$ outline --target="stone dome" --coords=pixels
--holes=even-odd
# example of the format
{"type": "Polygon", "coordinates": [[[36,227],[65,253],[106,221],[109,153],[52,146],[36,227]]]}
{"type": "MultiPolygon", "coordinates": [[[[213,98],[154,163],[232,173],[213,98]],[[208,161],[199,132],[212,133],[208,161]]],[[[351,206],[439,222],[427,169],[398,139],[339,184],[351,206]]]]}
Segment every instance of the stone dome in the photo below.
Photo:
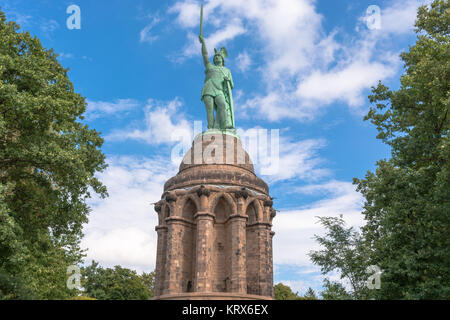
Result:
{"type": "Polygon", "coordinates": [[[249,188],[260,193],[268,195],[268,185],[261,179],[256,176],[253,164],[248,154],[243,148],[241,140],[235,135],[220,133],[214,133],[208,134],[207,132],[197,136],[194,140],[191,148],[184,157],[180,165],[178,174],[167,181],[164,186],[164,192],[194,186],[205,184],[220,185],[231,185],[249,188]]]}

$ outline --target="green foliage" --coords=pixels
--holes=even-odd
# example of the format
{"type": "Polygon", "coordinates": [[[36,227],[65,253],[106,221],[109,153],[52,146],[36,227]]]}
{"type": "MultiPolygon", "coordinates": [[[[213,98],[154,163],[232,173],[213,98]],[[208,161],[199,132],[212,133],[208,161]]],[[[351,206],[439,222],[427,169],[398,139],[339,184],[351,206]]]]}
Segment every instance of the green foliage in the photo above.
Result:
{"type": "Polygon", "coordinates": [[[401,55],[405,65],[405,73],[401,78],[401,87],[393,92],[380,83],[369,98],[375,105],[364,119],[371,121],[378,129],[378,138],[392,147],[392,159],[379,161],[376,173],[368,172],[364,180],[355,179],[358,189],[366,198],[363,214],[368,222],[363,229],[363,233],[371,252],[370,263],[378,265],[383,271],[381,279],[381,290],[374,290],[378,299],[450,299],[450,241],[448,229],[450,224],[450,170],[448,162],[450,158],[449,128],[450,84],[450,43],[449,39],[450,9],[449,2],[441,0],[432,2],[430,7],[424,6],[419,9],[416,23],[417,41],[409,51],[401,55]]]}
{"type": "Polygon", "coordinates": [[[7,22],[4,13],[0,11],[0,228],[0,298],[13,299],[27,298],[40,299],[65,299],[75,294],[66,288],[67,266],[81,262],[82,254],[78,244],[82,236],[82,225],[86,223],[89,209],[85,202],[91,190],[106,197],[106,189],[95,177],[95,173],[105,169],[105,157],[100,150],[103,140],[97,132],[78,121],[85,110],[85,99],[75,92],[64,68],[60,65],[53,51],[43,48],[39,40],[26,32],[19,32],[19,26],[13,22],[7,22]]]}
{"type": "Polygon", "coordinates": [[[450,239],[448,230],[450,223],[450,170],[448,161],[450,157],[449,129],[450,81],[450,6],[448,1],[436,0],[429,6],[419,7],[416,24],[417,42],[400,56],[405,64],[405,74],[400,78],[401,87],[394,92],[381,83],[371,91],[370,102],[374,105],[365,118],[377,127],[378,137],[392,148],[392,159],[378,161],[376,173],[368,172],[364,180],[355,179],[354,183],[366,199],[363,212],[366,222],[361,234],[345,228],[343,222],[335,218],[321,218],[328,232],[326,236],[316,238],[326,249],[311,254],[313,262],[321,266],[324,273],[336,270],[351,283],[353,290],[349,295],[339,283],[326,281],[322,298],[327,299],[355,298],[400,299],[450,299],[450,239]],[[381,270],[381,289],[368,291],[364,287],[364,269],[370,265],[377,265],[381,270]]]}
{"type": "Polygon", "coordinates": [[[290,287],[281,283],[279,283],[274,286],[274,294],[275,300],[316,300],[318,299],[313,289],[309,288],[304,296],[300,296],[297,291],[295,294],[290,287]]]}
{"type": "Polygon", "coordinates": [[[82,285],[85,290],[85,294],[90,297],[100,300],[145,300],[151,298],[153,295],[154,283],[154,272],[139,276],[135,271],[117,266],[113,269],[109,268],[103,269],[97,262],[93,261],[91,265],[82,269],[82,285]]]}
{"type": "Polygon", "coordinates": [[[69,300],[98,300],[96,299],[91,297],[81,296],[76,296],[78,297],[74,297],[69,300]]]}
{"type": "Polygon", "coordinates": [[[340,283],[335,281],[331,281],[328,279],[324,279],[324,283],[323,285],[325,289],[320,293],[320,294],[324,300],[349,300],[353,299],[353,295],[347,292],[343,285],[340,283]]]}
{"type": "Polygon", "coordinates": [[[315,292],[312,288],[309,287],[306,292],[304,296],[300,297],[299,300],[316,300],[318,299],[315,292]]]}
{"type": "Polygon", "coordinates": [[[299,298],[298,293],[294,293],[289,286],[283,284],[283,283],[279,283],[274,286],[274,296],[276,300],[296,300],[299,298]]]}
{"type": "MultiPolygon", "coordinates": [[[[326,274],[336,270],[340,275],[341,279],[347,279],[351,285],[352,292],[348,295],[356,299],[367,299],[369,293],[365,287],[365,283],[368,276],[365,271],[367,266],[368,258],[368,252],[365,245],[365,241],[358,232],[351,227],[346,229],[344,220],[340,217],[319,217],[320,222],[326,230],[325,236],[315,236],[316,241],[325,249],[317,251],[311,251],[309,255],[313,263],[321,267],[322,274],[326,274]]],[[[331,285],[326,280],[325,285],[331,285]]],[[[336,287],[336,283],[333,283],[334,287],[336,287]]],[[[324,286],[329,289],[330,287],[324,286]]]]}
{"type": "Polygon", "coordinates": [[[147,273],[143,272],[141,276],[140,277],[142,281],[147,288],[150,294],[150,298],[154,296],[155,277],[155,271],[151,271],[153,272],[147,273]]]}

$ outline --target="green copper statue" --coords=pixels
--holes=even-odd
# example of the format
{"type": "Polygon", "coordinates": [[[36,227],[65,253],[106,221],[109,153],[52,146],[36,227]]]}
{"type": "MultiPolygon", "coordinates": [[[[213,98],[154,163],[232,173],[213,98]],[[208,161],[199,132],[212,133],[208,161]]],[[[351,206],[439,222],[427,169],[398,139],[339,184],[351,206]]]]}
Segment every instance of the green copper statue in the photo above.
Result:
{"type": "Polygon", "coordinates": [[[232,95],[233,82],[230,70],[224,66],[225,60],[228,55],[226,50],[223,46],[220,50],[215,49],[215,54],[213,59],[214,65],[209,61],[204,38],[202,33],[203,17],[203,3],[201,8],[200,31],[199,40],[202,46],[202,54],[205,67],[205,80],[202,92],[202,100],[205,104],[207,115],[208,129],[218,129],[222,130],[235,129],[234,110],[232,95]],[[216,112],[216,116],[214,119],[214,110],[216,112]]]}

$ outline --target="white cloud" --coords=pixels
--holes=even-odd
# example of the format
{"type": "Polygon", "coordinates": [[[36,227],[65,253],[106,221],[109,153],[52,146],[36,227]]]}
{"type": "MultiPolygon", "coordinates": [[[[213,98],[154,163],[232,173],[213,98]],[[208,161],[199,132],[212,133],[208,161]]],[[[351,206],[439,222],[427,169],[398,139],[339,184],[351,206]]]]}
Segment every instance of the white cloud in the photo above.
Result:
{"type": "Polygon", "coordinates": [[[247,51],[243,51],[236,57],[238,67],[241,72],[244,73],[247,71],[252,63],[252,61],[247,51]]]}
{"type": "Polygon", "coordinates": [[[256,127],[245,130],[241,128],[237,130],[242,142],[244,148],[248,153],[258,175],[261,175],[263,179],[272,184],[278,181],[292,179],[313,181],[331,174],[329,170],[321,167],[324,161],[318,154],[318,151],[326,145],[325,139],[309,139],[297,141],[286,135],[280,136],[279,129],[269,130],[256,127]]]}
{"type": "Polygon", "coordinates": [[[30,27],[33,23],[33,16],[23,13],[23,11],[15,7],[17,4],[14,0],[13,5],[10,0],[3,0],[2,3],[1,8],[3,12],[5,12],[8,21],[13,21],[20,25],[22,29],[30,27]]]}
{"type": "MultiPolygon", "coordinates": [[[[118,99],[113,102],[98,101],[94,101],[87,99],[87,106],[85,116],[87,120],[91,121],[98,118],[112,115],[125,112],[134,109],[140,105],[136,100],[132,99],[118,99]]],[[[70,57],[74,57],[68,53],[67,55],[61,54],[61,57],[67,58],[70,57]]]]}
{"type": "MultiPolygon", "coordinates": [[[[327,34],[323,27],[324,17],[317,12],[314,1],[304,0],[270,0],[266,1],[210,0],[205,5],[205,25],[214,30],[207,42],[209,48],[221,43],[231,41],[240,35],[251,36],[252,42],[259,50],[263,58],[263,63],[257,72],[262,72],[262,79],[266,85],[266,92],[254,94],[241,103],[240,114],[245,113],[271,121],[277,121],[288,118],[304,121],[314,119],[325,108],[336,102],[347,103],[353,112],[366,104],[367,90],[379,80],[387,80],[398,73],[400,65],[395,41],[387,40],[399,34],[411,34],[419,0],[394,1],[388,6],[381,9],[382,29],[373,32],[365,29],[352,35],[336,29],[327,34]],[[234,19],[233,24],[227,22],[234,19]],[[235,26],[234,32],[229,31],[235,26]]],[[[196,34],[191,29],[198,26],[199,6],[191,0],[178,1],[168,12],[177,15],[177,20],[182,27],[187,29],[188,44],[184,51],[184,57],[201,54],[196,34]]],[[[242,54],[237,58],[237,65],[242,69],[249,68],[242,54]]],[[[364,20],[365,12],[361,12],[360,25],[364,20]]]]}
{"type": "Polygon", "coordinates": [[[169,9],[169,13],[174,13],[178,14],[177,18],[177,22],[182,26],[187,28],[194,27],[199,23],[199,17],[200,7],[197,1],[192,0],[190,1],[178,2],[173,6],[169,9]]]}
{"type": "Polygon", "coordinates": [[[326,144],[324,140],[320,139],[310,139],[299,141],[293,141],[286,137],[280,137],[280,142],[279,163],[278,167],[274,167],[274,171],[267,170],[262,177],[270,183],[274,183],[277,181],[285,180],[294,178],[300,180],[308,180],[313,181],[328,175],[330,174],[329,170],[320,167],[323,161],[318,154],[318,150],[322,149],[326,144]]]}
{"type": "Polygon", "coordinates": [[[43,32],[47,34],[49,34],[53,32],[58,28],[59,28],[59,23],[56,21],[52,19],[48,20],[44,20],[40,23],[40,27],[43,32]]]}
{"type": "Polygon", "coordinates": [[[178,141],[182,136],[184,141],[185,140],[191,139],[192,131],[191,126],[185,118],[184,120],[184,114],[179,110],[183,103],[177,98],[168,102],[164,102],[152,99],[149,99],[145,109],[145,121],[143,129],[135,128],[130,128],[123,130],[117,130],[106,136],[106,139],[117,141],[121,141],[129,139],[141,141],[151,144],[173,143],[174,141],[178,141]]]}
{"type": "Polygon", "coordinates": [[[339,65],[336,67],[324,72],[318,70],[313,72],[303,81],[299,85],[296,92],[298,98],[302,100],[305,105],[323,104],[328,105],[336,101],[345,102],[351,107],[357,107],[363,105],[365,101],[364,90],[376,84],[380,79],[385,79],[396,74],[396,68],[392,67],[398,65],[399,61],[395,58],[391,64],[387,64],[380,62],[371,62],[357,56],[357,59],[344,66],[339,65]]]}
{"type": "Polygon", "coordinates": [[[140,32],[140,42],[142,43],[146,42],[149,43],[153,42],[158,39],[158,36],[157,35],[153,35],[151,32],[154,26],[160,22],[160,18],[156,16],[154,17],[153,17],[151,22],[143,28],[140,32]]]}
{"type": "Polygon", "coordinates": [[[274,256],[273,261],[275,269],[274,275],[277,283],[281,282],[300,294],[304,294],[309,287],[313,288],[317,295],[322,289],[323,279],[326,278],[343,283],[345,287],[350,288],[346,280],[340,280],[340,275],[334,271],[325,276],[321,274],[320,267],[313,264],[310,260],[308,254],[312,250],[318,250],[322,249],[314,239],[314,234],[323,235],[324,229],[318,222],[318,217],[343,215],[347,225],[357,228],[361,227],[364,223],[362,212],[363,196],[355,190],[355,186],[351,182],[331,180],[323,183],[306,185],[292,189],[294,195],[313,195],[322,199],[295,210],[280,210],[274,220],[273,229],[276,233],[273,239],[273,246],[274,256]]]}
{"type": "Polygon", "coordinates": [[[71,53],[59,53],[59,54],[58,58],[62,60],[65,59],[72,59],[76,57],[71,53]]]}
{"type": "MultiPolygon", "coordinates": [[[[381,8],[380,12],[381,16],[380,27],[378,31],[380,37],[388,36],[392,34],[397,35],[409,33],[413,32],[418,7],[422,5],[430,3],[430,1],[418,0],[404,0],[402,1],[393,1],[389,7],[381,8]]],[[[366,13],[359,20],[365,25],[371,15],[366,13]]]]}
{"type": "MultiPolygon", "coordinates": [[[[222,28],[218,30],[209,36],[205,38],[205,42],[207,47],[208,54],[210,55],[214,52],[214,48],[218,48],[220,46],[225,46],[226,43],[234,38],[239,35],[245,33],[245,29],[242,25],[242,22],[238,19],[234,19],[222,28]]],[[[189,32],[187,35],[188,40],[187,44],[183,50],[182,55],[176,57],[175,61],[180,62],[184,61],[185,58],[193,56],[197,56],[201,54],[201,47],[200,43],[198,39],[198,34],[192,33],[194,32],[189,32]]]]}
{"type": "Polygon", "coordinates": [[[157,223],[157,215],[151,204],[159,200],[162,193],[165,181],[176,173],[176,167],[169,162],[161,158],[140,158],[128,156],[108,158],[109,169],[99,175],[100,180],[107,186],[109,195],[107,199],[93,198],[88,202],[92,209],[88,222],[84,229],[85,236],[82,241],[82,248],[89,248],[85,262],[89,263],[92,259],[100,262],[101,265],[108,266],[119,265],[140,271],[152,271],[155,265],[157,236],[154,228],[157,223]]]}
{"type": "MultiPolygon", "coordinates": [[[[311,282],[306,280],[281,280],[276,283],[283,283],[283,284],[288,286],[291,288],[292,292],[297,293],[300,295],[304,295],[305,294],[307,289],[310,287],[314,288],[311,284],[311,282]]],[[[317,296],[317,291],[316,294],[317,296]]]]}
{"type": "Polygon", "coordinates": [[[341,214],[349,226],[361,227],[364,224],[363,217],[361,213],[363,201],[362,195],[356,191],[354,186],[349,182],[332,180],[325,183],[315,185],[311,185],[295,190],[300,193],[315,194],[320,193],[324,198],[311,204],[296,210],[281,210],[274,219],[274,224],[273,229],[276,233],[273,239],[274,263],[278,264],[311,265],[308,255],[310,250],[317,250],[321,248],[314,239],[314,234],[322,234],[324,230],[318,222],[317,217],[332,216],[337,216],[341,214]]]}

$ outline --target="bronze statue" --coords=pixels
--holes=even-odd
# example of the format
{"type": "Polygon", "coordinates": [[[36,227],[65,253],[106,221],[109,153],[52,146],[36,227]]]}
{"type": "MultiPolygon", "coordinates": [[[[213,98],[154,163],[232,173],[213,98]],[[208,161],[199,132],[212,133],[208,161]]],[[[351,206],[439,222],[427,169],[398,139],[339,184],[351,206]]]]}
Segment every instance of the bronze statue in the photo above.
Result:
{"type": "Polygon", "coordinates": [[[202,92],[202,98],[201,98],[205,105],[207,114],[208,129],[218,129],[222,130],[235,129],[234,112],[234,108],[232,96],[233,82],[230,70],[224,66],[225,62],[225,59],[228,55],[226,50],[223,46],[220,50],[215,49],[215,54],[213,60],[214,66],[209,60],[204,38],[202,33],[203,21],[203,2],[201,7],[200,30],[199,40],[202,45],[202,54],[205,67],[205,80],[202,92]],[[214,112],[216,112],[216,117],[214,117],[214,112]]]}

